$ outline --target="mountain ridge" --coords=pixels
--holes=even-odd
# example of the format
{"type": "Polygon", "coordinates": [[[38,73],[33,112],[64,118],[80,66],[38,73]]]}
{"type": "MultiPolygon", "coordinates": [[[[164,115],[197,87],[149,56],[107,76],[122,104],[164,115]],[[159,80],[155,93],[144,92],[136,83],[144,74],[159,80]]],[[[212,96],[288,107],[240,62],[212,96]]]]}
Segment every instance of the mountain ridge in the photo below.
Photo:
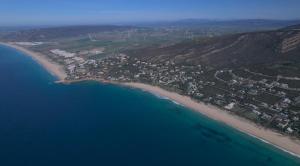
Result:
{"type": "Polygon", "coordinates": [[[205,63],[209,65],[223,67],[234,65],[235,66],[239,66],[256,64],[274,62],[283,60],[300,62],[300,56],[296,56],[300,53],[300,31],[297,30],[300,24],[271,31],[265,31],[242,33],[211,38],[197,39],[162,48],[149,48],[145,50],[133,50],[127,53],[133,56],[136,56],[149,61],[158,61],[171,60],[180,63],[196,64],[201,63],[205,63]]]}

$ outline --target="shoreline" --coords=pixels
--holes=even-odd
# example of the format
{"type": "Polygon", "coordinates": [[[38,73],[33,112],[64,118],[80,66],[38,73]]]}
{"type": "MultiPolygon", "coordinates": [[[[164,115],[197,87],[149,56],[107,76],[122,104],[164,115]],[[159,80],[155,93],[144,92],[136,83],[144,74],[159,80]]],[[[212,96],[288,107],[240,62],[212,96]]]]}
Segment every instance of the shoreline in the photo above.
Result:
{"type": "Polygon", "coordinates": [[[34,52],[27,49],[23,47],[16,45],[12,43],[6,43],[0,42],[0,44],[8,47],[13,48],[23,53],[34,60],[47,70],[49,73],[57,78],[59,82],[63,82],[67,76],[67,75],[62,66],[52,61],[51,60],[40,53],[34,52]]]}
{"type": "Polygon", "coordinates": [[[273,146],[278,149],[290,154],[291,155],[300,158],[300,140],[295,140],[289,137],[268,129],[261,127],[250,121],[236,115],[231,114],[216,107],[212,105],[208,105],[194,101],[194,100],[187,96],[182,95],[162,89],[162,88],[140,83],[124,83],[120,85],[122,85],[133,88],[138,89],[160,96],[162,96],[183,106],[193,110],[211,119],[222,123],[239,131],[257,139],[265,143],[273,146]]]}
{"type": "Polygon", "coordinates": [[[37,53],[11,43],[6,43],[0,42],[1,45],[7,46],[15,49],[22,52],[26,55],[30,57],[44,67],[47,71],[53,75],[58,78],[57,83],[69,84],[77,82],[88,81],[94,81],[124,86],[131,88],[139,89],[165,98],[185,107],[193,110],[211,119],[222,123],[250,136],[255,138],[261,141],[285,152],[293,156],[300,158],[300,140],[295,140],[289,137],[268,129],[260,127],[254,123],[250,121],[229,113],[211,105],[207,105],[196,101],[187,96],[182,95],[162,89],[162,88],[140,83],[124,83],[114,82],[96,78],[89,78],[78,80],[65,80],[67,75],[62,66],[50,60],[40,53],[37,53]]]}

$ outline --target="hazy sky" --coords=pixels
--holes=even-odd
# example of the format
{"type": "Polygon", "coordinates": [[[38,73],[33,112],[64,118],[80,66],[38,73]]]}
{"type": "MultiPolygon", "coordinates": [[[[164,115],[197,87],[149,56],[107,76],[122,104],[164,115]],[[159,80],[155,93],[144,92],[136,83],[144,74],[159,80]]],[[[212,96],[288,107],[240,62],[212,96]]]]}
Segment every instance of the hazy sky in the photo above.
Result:
{"type": "Polygon", "coordinates": [[[268,19],[300,19],[300,0],[0,0],[0,25],[26,25],[73,24],[99,24],[135,21],[175,20],[177,19],[192,18],[225,19],[261,18],[268,19]]]}

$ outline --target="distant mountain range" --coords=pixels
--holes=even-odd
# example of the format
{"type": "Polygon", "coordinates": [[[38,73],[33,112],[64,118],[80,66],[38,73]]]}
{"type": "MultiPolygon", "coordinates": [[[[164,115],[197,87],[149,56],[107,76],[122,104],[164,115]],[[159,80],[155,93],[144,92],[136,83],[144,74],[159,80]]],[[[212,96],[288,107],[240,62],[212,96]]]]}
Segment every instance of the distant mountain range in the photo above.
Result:
{"type": "Polygon", "coordinates": [[[112,25],[88,25],[72,26],[50,27],[41,27],[37,28],[31,27],[0,27],[0,40],[19,41],[40,41],[53,40],[63,38],[72,38],[87,35],[90,33],[99,33],[107,31],[126,31],[131,29],[140,27],[147,28],[174,28],[188,30],[196,32],[220,32],[220,34],[236,33],[257,31],[268,30],[272,30],[281,28],[286,27],[291,25],[300,24],[300,20],[267,20],[259,19],[237,20],[220,20],[198,19],[183,19],[185,20],[173,21],[147,22],[148,23],[133,23],[129,26],[125,25],[126,24],[118,26],[112,25]]]}
{"type": "Polygon", "coordinates": [[[300,20],[278,20],[258,19],[240,19],[232,20],[202,19],[182,19],[184,20],[172,21],[164,21],[148,23],[139,23],[135,24],[138,26],[142,26],[163,27],[173,27],[171,26],[178,27],[191,27],[198,28],[202,27],[203,28],[207,27],[207,28],[211,27],[230,28],[242,28],[257,29],[282,28],[291,25],[300,24],[300,20]]]}
{"type": "Polygon", "coordinates": [[[283,26],[300,23],[300,20],[277,20],[259,19],[249,19],[231,20],[216,20],[198,19],[183,19],[185,20],[181,20],[173,22],[170,24],[177,25],[183,25],[181,26],[188,25],[193,25],[198,26],[196,25],[202,26],[221,25],[243,26],[283,26]]]}
{"type": "Polygon", "coordinates": [[[0,39],[8,41],[46,41],[63,38],[71,38],[88,35],[90,33],[97,33],[109,31],[123,31],[132,29],[133,27],[129,26],[125,26],[103,25],[86,25],[88,26],[83,25],[81,26],[68,26],[58,27],[40,28],[28,29],[5,34],[1,36],[0,35],[0,39]]]}

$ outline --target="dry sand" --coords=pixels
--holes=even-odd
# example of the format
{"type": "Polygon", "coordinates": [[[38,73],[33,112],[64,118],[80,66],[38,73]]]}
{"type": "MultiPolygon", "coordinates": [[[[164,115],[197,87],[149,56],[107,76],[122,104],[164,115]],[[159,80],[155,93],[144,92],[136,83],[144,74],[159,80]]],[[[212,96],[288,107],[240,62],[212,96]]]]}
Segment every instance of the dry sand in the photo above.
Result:
{"type": "Polygon", "coordinates": [[[24,53],[25,53],[25,55],[29,56],[41,65],[49,72],[54,76],[58,78],[59,80],[60,81],[64,81],[67,76],[67,75],[64,70],[62,66],[52,61],[44,55],[40,54],[41,53],[34,52],[22,47],[12,43],[4,43],[0,42],[0,44],[10,47],[14,48],[24,53]]]}
{"type": "MultiPolygon", "coordinates": [[[[300,157],[300,141],[292,139],[290,137],[282,135],[274,131],[260,127],[253,123],[240,117],[231,114],[216,107],[197,102],[186,96],[183,96],[176,93],[167,91],[160,88],[149,85],[138,83],[125,83],[121,85],[123,85],[131,87],[140,89],[157,95],[166,97],[193,110],[194,110],[210,118],[223,123],[236,129],[249,135],[257,138],[276,147],[289,153],[295,156],[300,157]]],[[[16,45],[12,43],[0,43],[0,44],[12,47],[22,52],[31,57],[35,60],[40,64],[52,74],[57,77],[62,83],[67,76],[62,66],[55,63],[50,60],[50,59],[39,53],[34,52],[22,47],[16,45]]],[[[99,81],[102,82],[102,80],[99,81]]]]}

